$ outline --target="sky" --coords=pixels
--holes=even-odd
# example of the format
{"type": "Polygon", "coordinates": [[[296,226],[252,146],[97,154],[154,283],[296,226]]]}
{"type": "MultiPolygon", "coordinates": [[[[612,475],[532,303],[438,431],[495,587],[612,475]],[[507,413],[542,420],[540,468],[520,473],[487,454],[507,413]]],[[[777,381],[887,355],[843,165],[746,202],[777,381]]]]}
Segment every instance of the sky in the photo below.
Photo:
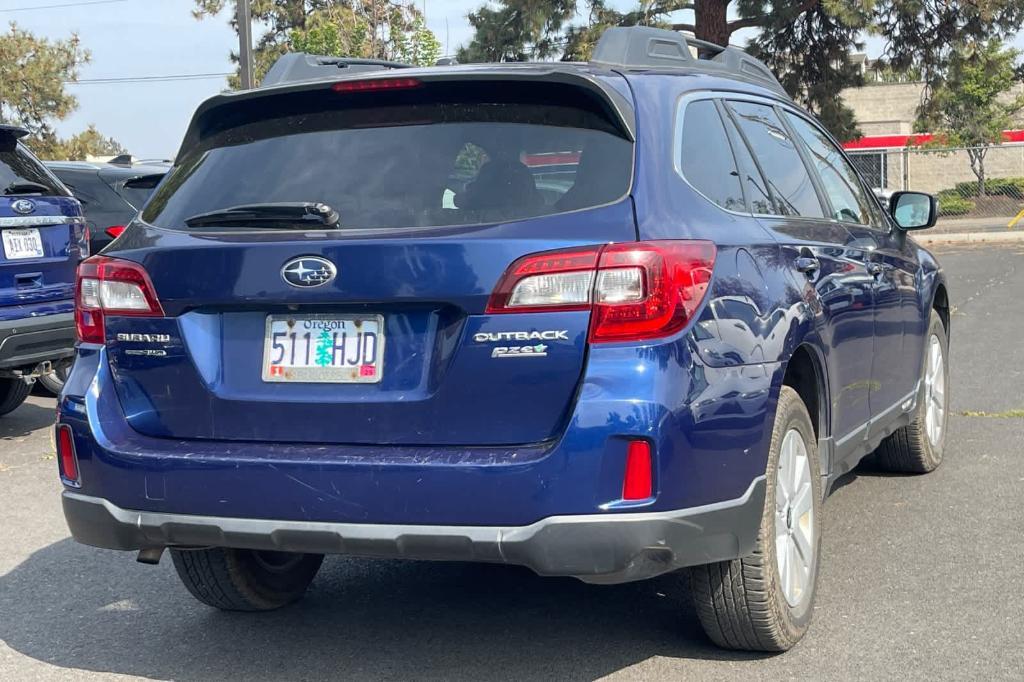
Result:
{"type": "MultiPolygon", "coordinates": [[[[77,32],[84,47],[91,52],[91,62],[80,69],[79,82],[66,86],[79,100],[79,108],[56,126],[61,135],[71,135],[94,123],[103,134],[118,139],[137,159],[172,158],[197,104],[227,87],[222,75],[192,80],[118,83],[84,81],[113,78],[192,74],[218,74],[234,71],[228,55],[239,43],[229,24],[229,12],[199,22],[191,16],[194,0],[0,0],[0,26],[12,21],[40,37],[63,39],[77,32]]],[[[425,10],[428,26],[437,35],[446,53],[454,53],[460,45],[470,41],[472,31],[465,16],[484,0],[415,0],[425,10]]],[[[623,9],[634,6],[637,0],[610,0],[609,5],[623,9]]],[[[868,51],[877,53],[881,46],[871,40],[868,51]]],[[[732,42],[744,43],[747,36],[736,34],[732,42]]]]}

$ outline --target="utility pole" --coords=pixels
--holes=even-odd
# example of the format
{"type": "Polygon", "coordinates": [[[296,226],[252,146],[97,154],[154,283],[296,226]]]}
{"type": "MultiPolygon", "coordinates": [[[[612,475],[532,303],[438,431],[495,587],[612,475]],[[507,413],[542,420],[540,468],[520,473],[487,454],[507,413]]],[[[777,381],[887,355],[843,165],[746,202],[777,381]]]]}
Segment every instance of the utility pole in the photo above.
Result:
{"type": "Polygon", "coordinates": [[[236,0],[239,43],[240,82],[242,89],[250,89],[254,87],[253,76],[253,69],[251,13],[250,0],[236,0]]]}

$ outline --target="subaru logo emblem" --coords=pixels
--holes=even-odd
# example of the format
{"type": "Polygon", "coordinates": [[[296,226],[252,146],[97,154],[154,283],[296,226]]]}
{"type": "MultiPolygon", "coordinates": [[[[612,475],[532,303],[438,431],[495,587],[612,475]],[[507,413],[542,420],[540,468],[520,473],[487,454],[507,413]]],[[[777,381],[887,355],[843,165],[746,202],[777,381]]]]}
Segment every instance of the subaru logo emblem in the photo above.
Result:
{"type": "Polygon", "coordinates": [[[326,259],[314,256],[307,256],[290,259],[281,270],[282,278],[290,285],[303,288],[319,287],[333,281],[337,273],[335,265],[326,259]]]}
{"type": "Polygon", "coordinates": [[[26,199],[20,199],[15,201],[11,204],[11,208],[16,212],[24,215],[34,213],[36,206],[33,201],[26,199]]]}

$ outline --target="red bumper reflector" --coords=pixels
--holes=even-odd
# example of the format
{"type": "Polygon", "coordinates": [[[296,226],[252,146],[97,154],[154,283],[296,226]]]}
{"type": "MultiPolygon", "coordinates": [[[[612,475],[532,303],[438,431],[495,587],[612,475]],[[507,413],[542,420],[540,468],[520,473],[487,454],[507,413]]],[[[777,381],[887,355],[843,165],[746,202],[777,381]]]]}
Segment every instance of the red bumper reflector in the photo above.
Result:
{"type": "Polygon", "coordinates": [[[77,459],[74,444],[72,431],[69,425],[58,425],[56,442],[57,446],[59,467],[61,476],[68,481],[76,484],[79,483],[79,475],[77,459]]]}
{"type": "Polygon", "coordinates": [[[643,500],[652,497],[653,491],[651,446],[647,441],[635,440],[628,444],[622,496],[622,500],[643,500]]]}

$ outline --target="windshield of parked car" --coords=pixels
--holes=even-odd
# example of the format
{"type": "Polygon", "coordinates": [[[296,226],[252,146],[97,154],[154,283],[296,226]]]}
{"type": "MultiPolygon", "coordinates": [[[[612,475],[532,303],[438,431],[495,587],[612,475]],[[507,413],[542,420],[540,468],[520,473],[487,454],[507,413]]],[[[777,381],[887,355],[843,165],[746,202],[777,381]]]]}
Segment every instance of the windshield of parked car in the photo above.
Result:
{"type": "Polygon", "coordinates": [[[142,216],[146,223],[185,230],[188,217],[241,205],[287,202],[323,202],[339,212],[341,229],[378,229],[478,224],[523,219],[602,205],[622,198],[628,192],[632,171],[632,144],[596,113],[564,104],[461,102],[435,102],[406,106],[304,111],[229,128],[215,134],[180,161],[153,196],[142,216]]]}
{"type": "Polygon", "coordinates": [[[0,195],[7,195],[24,193],[67,196],[67,191],[59,185],[40,163],[21,145],[10,135],[0,134],[0,195]]]}

